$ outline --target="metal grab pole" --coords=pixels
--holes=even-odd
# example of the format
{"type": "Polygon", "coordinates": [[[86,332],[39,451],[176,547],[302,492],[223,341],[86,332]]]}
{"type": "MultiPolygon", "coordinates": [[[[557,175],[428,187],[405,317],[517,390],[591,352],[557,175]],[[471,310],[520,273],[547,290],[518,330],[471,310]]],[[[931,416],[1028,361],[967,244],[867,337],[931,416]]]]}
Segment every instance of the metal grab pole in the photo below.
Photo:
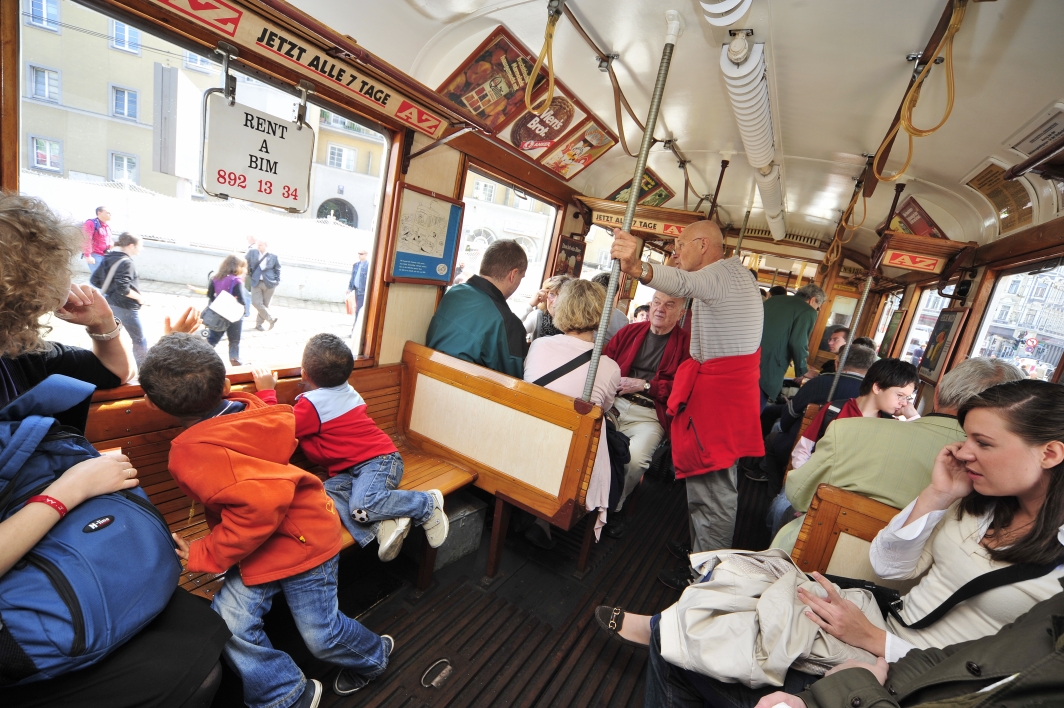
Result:
{"type": "MultiPolygon", "coordinates": [[[[684,21],[676,10],[666,11],[668,30],[641,144],[631,185],[626,209],[621,228],[623,231],[630,232],[642,184],[642,179],[646,166],[649,151],[654,141],[653,135],[676,41],[684,29],[684,21]]],[[[594,384],[617,291],[620,272],[620,261],[612,260],[610,278],[605,301],[595,339],[593,352],[583,393],[582,400],[590,402],[594,384]]]]}
{"type": "Polygon", "coordinates": [[[752,210],[748,209],[745,214],[743,222],[741,227],[735,248],[734,256],[739,257],[740,255],[741,245],[746,231],[749,218],[752,210]]]}

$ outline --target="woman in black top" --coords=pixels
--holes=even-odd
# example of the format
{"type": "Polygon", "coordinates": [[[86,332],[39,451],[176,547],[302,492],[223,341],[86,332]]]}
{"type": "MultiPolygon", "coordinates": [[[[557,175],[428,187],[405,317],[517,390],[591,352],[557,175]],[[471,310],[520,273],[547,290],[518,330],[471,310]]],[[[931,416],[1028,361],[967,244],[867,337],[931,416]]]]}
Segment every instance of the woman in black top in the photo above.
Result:
{"type": "Polygon", "coordinates": [[[91,276],[90,283],[102,293],[116,316],[120,319],[132,342],[134,357],[139,368],[147,352],[147,342],[139,316],[139,312],[143,298],[139,290],[139,278],[133,259],[141,250],[141,238],[128,232],[123,232],[118,237],[113,247],[103,257],[102,263],[91,276]]]}
{"type": "MultiPolygon", "coordinates": [[[[135,372],[133,357],[118,336],[121,327],[105,299],[91,287],[71,284],[71,264],[81,248],[82,235],[78,227],[61,221],[41,200],[12,194],[0,194],[0,365],[0,408],[52,374],[61,374],[110,389],[127,382],[135,372]],[[43,337],[50,329],[40,321],[51,312],[69,322],[85,326],[95,342],[92,351],[44,341],[43,337]]],[[[209,706],[220,680],[219,654],[230,634],[222,621],[205,603],[177,588],[168,606],[136,636],[94,666],[45,681],[5,687],[0,662],[0,706],[209,706]]],[[[69,468],[42,493],[71,508],[94,496],[137,485],[136,472],[124,454],[91,459],[69,468]]],[[[62,518],[51,505],[29,502],[0,524],[0,576],[9,570],[62,518]]],[[[61,423],[84,429],[88,403],[57,416],[61,423]]],[[[173,329],[193,331],[198,323],[198,315],[191,308],[173,329]]],[[[130,581],[135,582],[137,569],[129,567],[130,581]]]]}

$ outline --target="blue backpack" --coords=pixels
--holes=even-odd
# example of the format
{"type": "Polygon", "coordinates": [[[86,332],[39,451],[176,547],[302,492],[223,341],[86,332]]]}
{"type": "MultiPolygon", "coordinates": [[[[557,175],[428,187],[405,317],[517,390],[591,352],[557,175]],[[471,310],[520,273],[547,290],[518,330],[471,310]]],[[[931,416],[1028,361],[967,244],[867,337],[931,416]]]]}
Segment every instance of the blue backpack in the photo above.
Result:
{"type": "MultiPolygon", "coordinates": [[[[14,567],[0,578],[0,686],[50,678],[94,664],[136,634],[164,609],[176,588],[181,568],[164,518],[139,487],[92,498],[70,510],[14,567]]],[[[76,429],[58,425],[53,416],[86,401],[96,387],[62,375],[53,375],[0,410],[0,521],[9,518],[74,464],[100,455],[76,429]]]]}

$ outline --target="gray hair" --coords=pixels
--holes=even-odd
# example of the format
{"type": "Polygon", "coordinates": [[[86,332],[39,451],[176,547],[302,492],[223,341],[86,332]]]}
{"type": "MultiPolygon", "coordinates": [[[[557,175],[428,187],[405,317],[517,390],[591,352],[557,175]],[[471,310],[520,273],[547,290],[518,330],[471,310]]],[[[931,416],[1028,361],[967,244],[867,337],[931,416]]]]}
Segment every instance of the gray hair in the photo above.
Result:
{"type": "Polygon", "coordinates": [[[873,349],[859,344],[852,344],[844,366],[842,371],[855,371],[865,373],[877,359],[877,354],[873,349]]]}
{"type": "Polygon", "coordinates": [[[816,300],[819,304],[823,304],[826,301],[827,297],[824,291],[817,285],[810,283],[799,288],[795,293],[795,297],[796,297],[806,300],[816,300]]]}
{"type": "Polygon", "coordinates": [[[960,363],[942,377],[936,391],[938,409],[958,409],[968,401],[992,386],[1026,378],[1017,367],[1002,360],[982,357],[968,359],[960,363]]]}

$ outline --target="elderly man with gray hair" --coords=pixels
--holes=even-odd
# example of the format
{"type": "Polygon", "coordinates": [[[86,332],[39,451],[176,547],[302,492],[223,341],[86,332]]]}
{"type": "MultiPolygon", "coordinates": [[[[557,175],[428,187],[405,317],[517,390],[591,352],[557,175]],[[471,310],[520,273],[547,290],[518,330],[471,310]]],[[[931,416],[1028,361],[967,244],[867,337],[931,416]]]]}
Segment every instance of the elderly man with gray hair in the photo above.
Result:
{"type": "MultiPolygon", "coordinates": [[[[993,386],[1026,378],[1017,367],[997,359],[971,358],[958,364],[942,378],[934,393],[934,412],[910,422],[873,418],[849,418],[832,422],[807,463],[789,474],[786,481],[785,492],[794,509],[805,513],[819,484],[824,483],[866,496],[899,509],[904,508],[928,485],[936,456],[945,445],[965,440],[966,436],[957,419],[958,410],[966,401],[993,386]]],[[[791,552],[803,519],[798,518],[781,528],[771,546],[791,552]]]]}
{"type": "Polygon", "coordinates": [[[825,291],[813,284],[808,284],[797,290],[794,296],[771,297],[764,301],[764,324],[761,341],[760,386],[762,410],[769,403],[774,402],[779,395],[788,366],[793,363],[795,377],[800,377],[807,371],[808,347],[811,333],[816,322],[819,309],[826,299],[825,291]]]}

